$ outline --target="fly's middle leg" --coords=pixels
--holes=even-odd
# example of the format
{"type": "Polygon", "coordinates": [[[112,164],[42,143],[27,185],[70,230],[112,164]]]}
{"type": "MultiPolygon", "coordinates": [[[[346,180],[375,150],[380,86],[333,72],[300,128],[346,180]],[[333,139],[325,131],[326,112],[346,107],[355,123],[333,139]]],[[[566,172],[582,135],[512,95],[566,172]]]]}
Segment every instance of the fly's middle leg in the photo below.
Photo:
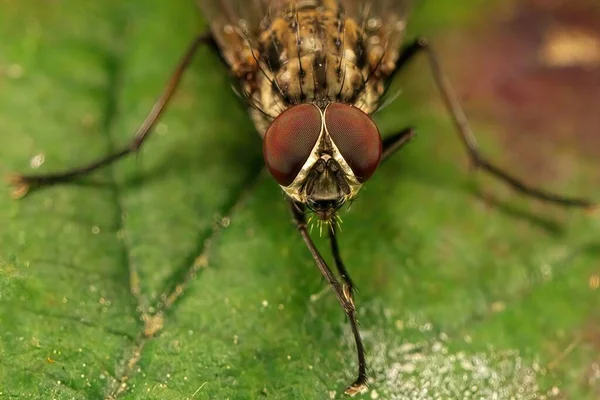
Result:
{"type": "Polygon", "coordinates": [[[9,182],[14,186],[13,196],[17,198],[24,196],[30,189],[62,183],[71,181],[84,176],[98,169],[108,165],[130,154],[138,152],[142,145],[150,135],[154,126],[165,109],[176,90],[182,78],[198,49],[203,45],[217,46],[210,34],[204,34],[195,38],[176,67],[160,96],[138,129],[133,139],[123,148],[111,154],[107,155],[85,165],[53,173],[41,174],[16,174],[9,177],[9,182]]]}
{"type": "Polygon", "coordinates": [[[390,157],[403,147],[407,143],[415,137],[415,131],[413,127],[408,127],[403,129],[399,132],[388,137],[383,140],[382,145],[382,161],[384,161],[390,157]]]}
{"type": "MultiPolygon", "coordinates": [[[[426,38],[418,38],[403,49],[391,78],[418,54],[422,53],[426,54],[435,84],[438,89],[446,108],[451,116],[459,134],[461,140],[474,167],[481,169],[525,195],[541,200],[567,207],[596,208],[599,204],[587,199],[563,196],[536,188],[525,183],[521,180],[488,160],[481,152],[460,103],[447,78],[443,73],[436,54],[426,38]]],[[[384,159],[395,151],[386,153],[384,148],[384,159]]]]}

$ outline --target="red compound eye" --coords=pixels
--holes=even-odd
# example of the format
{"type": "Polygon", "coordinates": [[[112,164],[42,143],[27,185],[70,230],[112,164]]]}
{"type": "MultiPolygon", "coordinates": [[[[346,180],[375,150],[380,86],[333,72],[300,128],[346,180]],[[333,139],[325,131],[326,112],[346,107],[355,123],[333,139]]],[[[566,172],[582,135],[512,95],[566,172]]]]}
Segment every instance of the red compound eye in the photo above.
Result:
{"type": "Polygon", "coordinates": [[[381,159],[382,147],[381,138],[377,127],[373,121],[366,113],[355,107],[346,104],[338,103],[332,103],[327,108],[325,114],[325,123],[327,131],[343,157],[350,167],[358,181],[362,183],[370,178],[375,171],[381,159]]]}
{"type": "Polygon", "coordinates": [[[271,124],[267,130],[263,142],[263,154],[266,165],[271,174],[280,185],[287,186],[292,183],[309,157],[316,143],[321,131],[322,123],[321,113],[317,107],[311,104],[301,104],[289,108],[279,115],[271,124]]]}

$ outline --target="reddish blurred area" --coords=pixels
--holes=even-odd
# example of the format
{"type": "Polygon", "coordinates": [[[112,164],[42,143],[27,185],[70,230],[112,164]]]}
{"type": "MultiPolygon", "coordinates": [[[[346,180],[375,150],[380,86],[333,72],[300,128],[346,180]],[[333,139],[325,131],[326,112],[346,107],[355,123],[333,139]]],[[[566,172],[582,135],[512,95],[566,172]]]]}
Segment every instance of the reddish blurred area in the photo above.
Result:
{"type": "Polygon", "coordinates": [[[559,167],[549,165],[549,154],[577,153],[594,161],[600,160],[600,2],[596,0],[518,0],[501,12],[488,14],[484,20],[453,35],[444,43],[443,58],[468,114],[476,114],[478,122],[484,121],[495,126],[506,149],[511,154],[508,158],[524,164],[524,168],[539,172],[546,177],[559,167]],[[547,173],[541,171],[548,168],[547,173]]]}

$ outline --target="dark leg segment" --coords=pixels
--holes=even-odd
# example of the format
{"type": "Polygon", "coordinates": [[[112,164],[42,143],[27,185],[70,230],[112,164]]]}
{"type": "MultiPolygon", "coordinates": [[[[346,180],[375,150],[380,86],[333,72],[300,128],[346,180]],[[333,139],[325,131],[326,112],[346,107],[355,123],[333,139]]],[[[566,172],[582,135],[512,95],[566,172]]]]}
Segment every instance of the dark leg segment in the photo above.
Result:
{"type": "Polygon", "coordinates": [[[382,145],[382,161],[387,159],[394,154],[401,148],[411,140],[415,135],[415,131],[413,127],[408,127],[397,133],[384,139],[382,145]]]}
{"type": "Polygon", "coordinates": [[[355,286],[347,270],[346,269],[341,257],[337,240],[336,226],[333,222],[328,226],[330,226],[329,233],[329,237],[331,249],[335,262],[338,271],[343,281],[345,286],[347,286],[350,294],[352,296],[355,289],[355,286]]]}
{"type": "Polygon", "coordinates": [[[16,175],[9,178],[10,182],[15,186],[14,197],[20,197],[26,194],[30,188],[52,185],[58,183],[67,182],[86,175],[100,168],[110,164],[132,153],[137,152],[148,137],[149,137],[153,127],[164,110],[172,96],[175,92],[186,70],[199,47],[204,44],[215,45],[212,36],[208,34],[199,36],[193,41],[177,66],[166,85],[162,93],[137,131],[131,142],[122,149],[106,156],[86,165],[71,169],[54,173],[30,175],[16,175]]]}
{"type": "Polygon", "coordinates": [[[434,80],[448,111],[451,115],[461,139],[474,166],[480,168],[511,186],[516,190],[526,195],[542,200],[568,207],[582,207],[587,208],[596,207],[598,204],[586,199],[567,197],[544,191],[530,186],[488,161],[481,153],[463,110],[451,86],[449,81],[443,73],[439,64],[437,56],[425,38],[419,38],[404,49],[398,60],[392,77],[397,73],[418,54],[424,51],[427,56],[434,80]]]}
{"type": "MultiPolygon", "coordinates": [[[[305,209],[303,204],[288,200],[293,216],[293,220],[321,273],[330,285],[349,319],[356,345],[358,360],[358,377],[345,391],[346,394],[353,395],[360,392],[367,387],[367,379],[365,355],[364,347],[359,333],[355,307],[352,292],[352,285],[349,277],[342,263],[338,253],[336,257],[336,263],[344,281],[342,286],[334,274],[333,274],[314,244],[308,232],[305,215],[305,209]]],[[[337,241],[335,246],[337,249],[337,241]]]]}

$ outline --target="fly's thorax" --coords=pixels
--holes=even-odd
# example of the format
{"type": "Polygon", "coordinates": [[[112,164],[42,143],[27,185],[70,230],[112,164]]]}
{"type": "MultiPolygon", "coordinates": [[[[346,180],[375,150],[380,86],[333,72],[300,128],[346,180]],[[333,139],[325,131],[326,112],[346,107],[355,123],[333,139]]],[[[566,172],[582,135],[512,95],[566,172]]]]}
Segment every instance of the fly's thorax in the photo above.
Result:
{"type": "Polygon", "coordinates": [[[340,102],[354,105],[369,114],[375,111],[384,88],[384,74],[375,71],[387,63],[381,59],[385,52],[375,45],[380,39],[368,35],[356,19],[346,15],[339,1],[325,1],[308,0],[289,3],[295,5],[278,14],[272,15],[263,20],[255,49],[258,71],[253,74],[246,74],[243,78],[244,91],[250,94],[252,107],[258,110],[252,115],[259,132],[263,134],[268,123],[290,106],[305,103],[316,103],[324,105],[330,102],[340,102]]]}
{"type": "Polygon", "coordinates": [[[271,174],[280,185],[287,195],[296,201],[306,204],[322,219],[330,219],[345,202],[354,198],[365,181],[371,177],[378,165],[381,157],[381,140],[378,129],[369,116],[357,108],[343,103],[330,103],[324,106],[313,104],[303,104],[290,107],[274,120],[265,133],[263,144],[263,152],[266,164],[271,174]]]}
{"type": "MultiPolygon", "coordinates": [[[[258,76],[259,88],[257,95],[263,111],[256,114],[255,122],[260,132],[264,133],[264,124],[265,114],[272,115],[277,115],[292,105],[304,103],[316,103],[325,104],[334,101],[351,104],[358,103],[363,106],[374,103],[366,100],[369,92],[361,89],[364,83],[363,75],[356,65],[344,58],[334,55],[323,55],[319,53],[310,53],[298,59],[294,59],[282,66],[272,79],[268,75],[258,76]]],[[[361,107],[368,114],[371,110],[367,107],[361,107]]]]}
{"type": "Polygon", "coordinates": [[[385,86],[385,81],[394,70],[405,28],[404,19],[409,6],[407,0],[371,0],[367,1],[343,0],[199,0],[210,22],[213,35],[221,50],[222,56],[239,82],[238,93],[247,100],[256,127],[262,136],[268,126],[281,112],[294,105],[312,102],[323,104],[330,102],[342,102],[351,104],[370,114],[379,107],[385,86]]]}
{"type": "Polygon", "coordinates": [[[364,80],[360,69],[353,63],[346,58],[331,54],[324,54],[319,52],[305,55],[299,59],[293,60],[282,67],[276,77],[279,86],[287,96],[290,103],[295,104],[308,101],[316,101],[323,99],[348,103],[354,103],[356,99],[356,93],[361,90],[364,80]]]}

